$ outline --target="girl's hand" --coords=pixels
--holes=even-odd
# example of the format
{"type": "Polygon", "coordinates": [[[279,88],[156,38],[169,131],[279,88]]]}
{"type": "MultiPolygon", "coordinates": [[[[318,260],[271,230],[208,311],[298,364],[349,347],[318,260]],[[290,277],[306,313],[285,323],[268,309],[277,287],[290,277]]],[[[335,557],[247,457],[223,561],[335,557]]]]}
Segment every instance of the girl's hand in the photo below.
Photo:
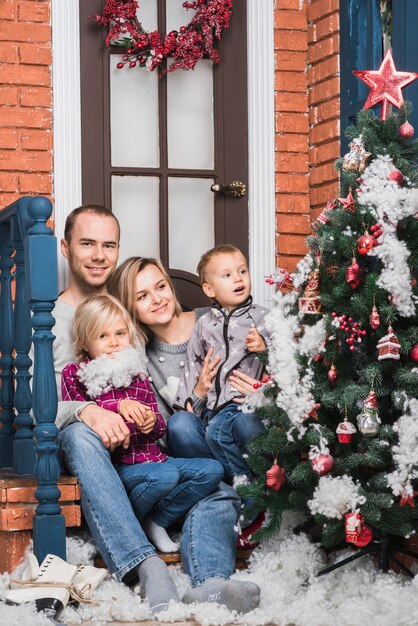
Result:
{"type": "Polygon", "coordinates": [[[155,424],[157,420],[157,417],[154,411],[148,409],[146,413],[146,417],[144,422],[143,425],[138,427],[138,429],[141,433],[145,434],[149,434],[154,428],[155,424]]]}
{"type": "Polygon", "coordinates": [[[229,381],[232,387],[240,393],[243,397],[235,397],[233,402],[239,403],[243,403],[247,397],[255,393],[256,389],[255,390],[254,385],[260,382],[258,380],[251,377],[239,370],[233,370],[233,374],[229,376],[229,381]]]}
{"type": "Polygon", "coordinates": [[[136,400],[130,399],[122,399],[119,404],[119,412],[126,422],[130,423],[134,423],[138,428],[142,426],[146,420],[147,412],[149,412],[149,407],[140,403],[136,400]]]}
{"type": "Polygon", "coordinates": [[[194,389],[195,394],[204,400],[207,396],[207,394],[211,387],[215,378],[220,360],[219,356],[214,357],[212,361],[211,358],[214,351],[210,347],[203,361],[203,367],[201,372],[197,383],[194,389]]]}
{"type": "Polygon", "coordinates": [[[246,344],[249,351],[254,353],[258,353],[262,352],[266,350],[266,345],[263,338],[258,332],[256,328],[251,328],[248,333],[245,339],[246,344]]]}

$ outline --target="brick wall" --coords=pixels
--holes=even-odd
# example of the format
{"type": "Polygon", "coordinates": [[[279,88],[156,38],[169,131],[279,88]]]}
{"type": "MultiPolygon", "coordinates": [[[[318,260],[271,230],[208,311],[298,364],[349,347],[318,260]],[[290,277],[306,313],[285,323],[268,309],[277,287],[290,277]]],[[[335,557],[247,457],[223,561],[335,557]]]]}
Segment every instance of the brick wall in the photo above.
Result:
{"type": "Polygon", "coordinates": [[[276,245],[277,265],[293,271],[298,260],[307,250],[305,239],[310,232],[310,225],[327,201],[335,197],[338,190],[338,180],[333,165],[339,154],[339,27],[339,0],[276,0],[275,11],[275,59],[276,63],[275,82],[276,144],[276,245]]]}
{"type": "Polygon", "coordinates": [[[0,7],[0,204],[2,208],[23,194],[42,194],[50,197],[52,192],[52,105],[50,4],[49,0],[1,0],[0,7]]]}

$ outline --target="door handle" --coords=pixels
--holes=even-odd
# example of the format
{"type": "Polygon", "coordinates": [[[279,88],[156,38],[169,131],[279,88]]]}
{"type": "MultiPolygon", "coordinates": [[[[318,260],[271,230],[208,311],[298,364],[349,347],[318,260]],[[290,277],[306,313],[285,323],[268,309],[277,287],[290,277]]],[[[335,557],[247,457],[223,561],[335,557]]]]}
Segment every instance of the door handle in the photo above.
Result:
{"type": "Polygon", "coordinates": [[[221,193],[226,195],[230,195],[236,198],[241,198],[246,195],[247,191],[246,186],[243,182],[239,181],[233,181],[230,185],[225,185],[216,183],[211,186],[211,191],[217,193],[221,193]]]}

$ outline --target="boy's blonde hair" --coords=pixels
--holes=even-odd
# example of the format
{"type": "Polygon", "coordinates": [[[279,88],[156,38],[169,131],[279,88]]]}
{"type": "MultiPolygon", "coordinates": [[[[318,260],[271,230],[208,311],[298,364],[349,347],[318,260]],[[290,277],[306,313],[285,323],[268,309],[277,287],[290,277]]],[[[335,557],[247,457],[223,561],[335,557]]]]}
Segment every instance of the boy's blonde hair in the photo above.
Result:
{"type": "Polygon", "coordinates": [[[112,277],[110,283],[110,291],[120,301],[130,314],[136,325],[138,333],[145,343],[150,337],[151,333],[150,329],[136,318],[135,302],[136,304],[136,292],[135,281],[137,274],[148,266],[153,265],[159,269],[174,295],[175,301],[175,314],[177,317],[181,314],[182,308],[178,300],[176,292],[172,281],[162,263],[157,258],[134,257],[130,257],[117,268],[112,277]]]}
{"type": "Polygon", "coordinates": [[[123,305],[114,297],[106,294],[90,297],[77,307],[73,322],[74,343],[75,355],[77,360],[82,360],[89,356],[85,348],[89,340],[96,340],[118,317],[122,316],[127,326],[129,335],[129,339],[132,346],[138,345],[140,341],[134,325],[129,314],[123,305]]]}
{"type": "Polygon", "coordinates": [[[203,254],[200,259],[197,267],[197,271],[201,284],[207,282],[207,268],[211,260],[217,256],[221,254],[234,254],[238,253],[245,257],[239,248],[231,244],[218,244],[203,254]]]}

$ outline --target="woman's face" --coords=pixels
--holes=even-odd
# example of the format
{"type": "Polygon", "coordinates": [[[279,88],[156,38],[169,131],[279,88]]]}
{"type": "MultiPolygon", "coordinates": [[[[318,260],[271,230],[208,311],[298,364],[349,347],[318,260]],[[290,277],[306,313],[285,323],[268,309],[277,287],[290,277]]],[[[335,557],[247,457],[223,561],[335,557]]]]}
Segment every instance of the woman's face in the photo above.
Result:
{"type": "Polygon", "coordinates": [[[150,328],[169,323],[175,314],[176,302],[174,294],[159,268],[154,265],[148,265],[137,274],[135,281],[135,313],[139,322],[150,327],[150,328]]]}

